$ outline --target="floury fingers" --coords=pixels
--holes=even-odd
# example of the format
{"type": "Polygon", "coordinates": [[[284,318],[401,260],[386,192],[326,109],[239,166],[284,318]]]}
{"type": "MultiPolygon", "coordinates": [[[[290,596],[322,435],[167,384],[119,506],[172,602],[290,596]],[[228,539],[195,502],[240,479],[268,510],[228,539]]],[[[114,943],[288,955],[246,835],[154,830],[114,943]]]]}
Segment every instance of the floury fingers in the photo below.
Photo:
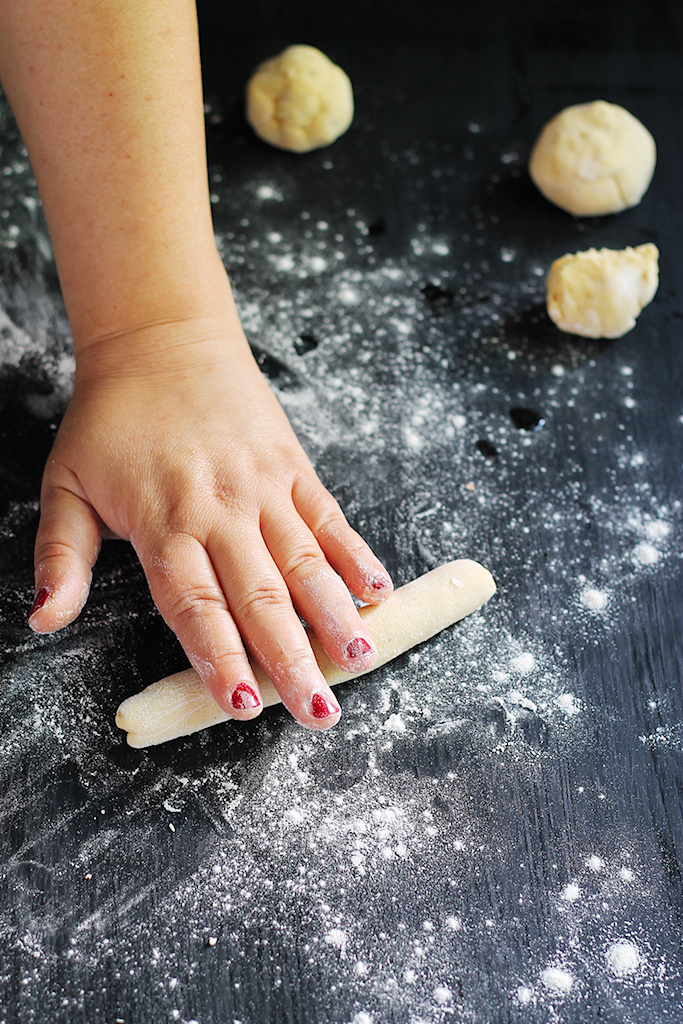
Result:
{"type": "MultiPolygon", "coordinates": [[[[360,613],[377,646],[378,656],[372,668],[379,667],[478,609],[495,593],[496,585],[489,571],[475,561],[464,559],[447,563],[401,587],[382,604],[361,608],[360,613]]],[[[229,715],[220,708],[194,671],[190,669],[158,681],[121,703],[116,716],[116,725],[127,733],[127,743],[134,747],[146,747],[196,732],[229,719],[229,715]]],[[[370,668],[354,672],[340,668],[327,657],[314,634],[309,632],[309,638],[318,664],[327,683],[331,686],[365,674],[370,668]]],[[[281,702],[272,683],[258,666],[253,665],[254,673],[259,684],[264,707],[281,702]]],[[[330,715],[332,710],[319,704],[313,711],[330,715]]]]}

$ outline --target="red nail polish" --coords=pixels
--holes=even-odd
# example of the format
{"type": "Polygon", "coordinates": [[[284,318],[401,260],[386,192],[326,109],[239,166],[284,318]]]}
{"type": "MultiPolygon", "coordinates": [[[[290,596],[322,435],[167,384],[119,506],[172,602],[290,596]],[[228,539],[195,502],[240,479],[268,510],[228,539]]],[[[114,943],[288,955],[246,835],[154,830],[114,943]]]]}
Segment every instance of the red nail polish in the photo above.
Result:
{"type": "Polygon", "coordinates": [[[350,659],[356,659],[368,654],[372,651],[371,645],[362,637],[357,637],[349,642],[346,649],[347,657],[350,659]]]}
{"type": "Polygon", "coordinates": [[[29,615],[29,619],[47,603],[51,595],[51,591],[48,587],[43,587],[37,593],[29,615]]]}
{"type": "Polygon", "coordinates": [[[261,702],[255,691],[247,683],[240,683],[234,689],[230,697],[230,702],[235,709],[252,709],[260,706],[261,702]]]}
{"type": "Polygon", "coordinates": [[[322,719],[337,714],[341,709],[321,694],[315,693],[311,699],[311,710],[314,717],[318,719],[322,719]]]}
{"type": "Polygon", "coordinates": [[[390,582],[387,578],[383,577],[375,577],[371,582],[371,588],[377,591],[385,589],[390,586],[390,582]]]}

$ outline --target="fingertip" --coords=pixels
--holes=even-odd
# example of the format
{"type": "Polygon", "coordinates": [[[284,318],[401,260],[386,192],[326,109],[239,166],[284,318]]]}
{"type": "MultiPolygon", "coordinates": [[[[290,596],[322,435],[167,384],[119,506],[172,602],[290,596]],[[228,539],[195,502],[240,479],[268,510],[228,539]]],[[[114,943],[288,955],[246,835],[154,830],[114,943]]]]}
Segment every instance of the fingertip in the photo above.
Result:
{"type": "Polygon", "coordinates": [[[388,574],[384,572],[376,572],[368,575],[364,581],[364,585],[363,592],[358,596],[367,603],[372,604],[377,604],[381,603],[390,597],[394,590],[393,582],[388,574]]]}
{"type": "Polygon", "coordinates": [[[42,609],[52,596],[51,588],[44,586],[37,590],[32,607],[29,613],[29,624],[35,615],[42,609]]]}
{"type": "Polygon", "coordinates": [[[45,486],[41,502],[41,513],[35,547],[35,598],[28,617],[30,628],[37,633],[51,633],[71,623],[82,610],[89,593],[93,566],[98,556],[101,540],[101,523],[93,507],[78,495],[63,487],[45,486]]]}
{"type": "Polygon", "coordinates": [[[378,652],[376,645],[366,631],[364,634],[356,634],[346,645],[343,652],[343,657],[339,659],[339,667],[358,674],[369,671],[377,660],[378,652]]]}
{"type": "Polygon", "coordinates": [[[35,596],[34,601],[28,616],[28,625],[34,632],[39,634],[51,632],[49,612],[41,614],[44,607],[52,597],[52,593],[49,587],[43,586],[37,592],[35,596]]]}
{"type": "Polygon", "coordinates": [[[217,656],[211,639],[204,637],[201,652],[185,643],[185,649],[193,668],[220,708],[233,719],[241,721],[249,721],[259,716],[265,706],[258,682],[237,634],[236,637],[239,648],[228,650],[221,656],[217,656]]]}
{"type": "Polygon", "coordinates": [[[259,716],[265,706],[255,679],[251,681],[241,681],[223,689],[220,700],[216,698],[220,706],[233,718],[240,721],[250,721],[259,716]]]}
{"type": "Polygon", "coordinates": [[[37,586],[33,604],[28,616],[28,625],[36,634],[47,634],[57,631],[75,620],[81,611],[87,599],[90,587],[90,581],[71,578],[57,584],[40,582],[37,586]]]}
{"type": "Polygon", "coordinates": [[[332,695],[331,691],[319,691],[312,694],[309,702],[308,713],[305,721],[298,719],[302,724],[314,730],[322,731],[333,727],[339,722],[341,715],[341,709],[332,695]]]}

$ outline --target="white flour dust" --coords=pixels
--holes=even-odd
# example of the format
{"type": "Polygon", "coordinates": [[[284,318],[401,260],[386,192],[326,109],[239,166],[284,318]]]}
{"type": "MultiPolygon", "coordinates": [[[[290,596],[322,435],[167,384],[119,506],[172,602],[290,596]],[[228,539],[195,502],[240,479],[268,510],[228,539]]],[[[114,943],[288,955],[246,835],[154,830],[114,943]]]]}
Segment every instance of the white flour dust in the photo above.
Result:
{"type": "MultiPolygon", "coordinates": [[[[192,1021],[182,997],[211,956],[230,950],[230,986],[248,986],[244,963],[257,956],[265,987],[276,993],[291,977],[272,949],[296,950],[299,971],[335,982],[353,1004],[345,1019],[361,1024],[402,1019],[421,1024],[490,1019],[479,968],[501,949],[514,951],[497,963],[497,993],[510,1015],[539,1006],[556,1020],[596,988],[611,1007],[665,988],[677,975],[656,857],[641,834],[623,837],[609,815],[615,795],[595,770],[592,728],[603,712],[578,660],[583,651],[616,641],[637,597],[653,581],[664,584],[681,548],[681,501],[661,491],[658,453],[637,442],[638,379],[614,348],[602,357],[571,342],[540,357],[525,339],[521,323],[542,299],[542,269],[516,246],[500,245],[493,260],[461,260],[459,253],[494,226],[483,209],[473,209],[466,240],[424,220],[417,221],[400,258],[382,258],[380,229],[370,211],[309,209],[292,181],[251,180],[227,196],[217,171],[211,180],[220,250],[231,273],[244,326],[282,403],[318,470],[336,485],[353,524],[385,545],[404,580],[453,557],[472,555],[489,565],[501,588],[489,606],[368,680],[342,688],[343,721],[332,734],[308,735],[280,716],[249,775],[236,754],[196,768],[143,759],[135,770],[115,768],[103,753],[118,741],[101,683],[125,649],[106,601],[126,581],[115,573],[100,579],[100,604],[78,638],[61,646],[30,636],[17,642],[13,664],[3,671],[2,709],[13,727],[2,734],[0,753],[10,776],[22,779],[21,758],[68,768],[105,820],[110,795],[123,807],[130,850],[118,851],[119,826],[87,830],[49,880],[58,888],[62,871],[79,872],[88,894],[59,921],[39,919],[26,865],[34,854],[20,846],[6,866],[28,908],[20,934],[10,913],[0,914],[0,927],[25,957],[25,990],[38,992],[57,963],[52,937],[62,928],[70,961],[86,978],[115,969],[151,978],[167,1020],[192,1021]],[[140,890],[124,879],[116,896],[91,897],[118,859],[159,849],[159,878],[140,890]],[[574,813],[575,847],[550,854],[537,838],[553,836],[543,795],[550,778],[574,813]],[[607,420],[624,427],[604,477],[589,473],[607,420]],[[183,878],[174,874],[173,843],[189,850],[208,819],[212,832],[183,878]],[[514,426],[509,410],[520,404],[542,407],[545,424],[532,432],[514,426]],[[548,941],[530,950],[520,940],[527,919],[548,941]],[[567,409],[576,418],[569,443],[554,432],[567,409]],[[301,210],[297,223],[284,222],[280,212],[293,197],[301,210]],[[190,961],[190,977],[180,982],[180,933],[190,961]],[[562,489],[555,487],[557,450],[562,451],[562,489]],[[607,389],[602,358],[616,365],[607,389]],[[528,834],[515,831],[527,814],[533,824],[528,834]],[[552,916],[538,924],[539,904],[552,916]]],[[[37,373],[43,384],[25,400],[28,415],[50,419],[66,402],[74,373],[66,325],[44,295],[38,321],[0,311],[3,369],[37,373]]],[[[0,242],[12,251],[35,225],[31,182],[19,157],[15,173],[27,223],[3,226],[0,242]]],[[[637,751],[683,750],[683,729],[667,724],[633,738],[637,751]]],[[[3,516],[5,535],[22,530],[35,514],[35,503],[16,503],[3,516]]],[[[10,819],[26,795],[20,783],[3,793],[1,810],[10,819]]],[[[73,834],[73,823],[57,813],[48,825],[62,836],[73,834]]],[[[132,633],[153,615],[133,608],[125,625],[132,633]]],[[[519,154],[506,148],[500,164],[515,167],[519,154]]],[[[200,752],[221,733],[195,741],[200,752]]],[[[485,132],[472,123],[470,145],[485,132]]]]}

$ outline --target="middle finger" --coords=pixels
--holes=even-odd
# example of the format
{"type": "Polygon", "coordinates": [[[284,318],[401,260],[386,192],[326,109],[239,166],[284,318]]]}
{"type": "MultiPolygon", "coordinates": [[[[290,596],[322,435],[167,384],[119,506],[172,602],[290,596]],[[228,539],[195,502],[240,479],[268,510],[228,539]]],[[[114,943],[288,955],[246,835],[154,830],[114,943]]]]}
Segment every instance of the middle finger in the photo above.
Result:
{"type": "Polygon", "coordinates": [[[208,550],[231,614],[252,654],[273,683],[286,707],[301,724],[314,729],[325,729],[337,723],[341,711],[315,659],[303,626],[294,608],[286,586],[256,524],[243,523],[237,526],[234,522],[217,530],[209,539],[208,550]]]}

